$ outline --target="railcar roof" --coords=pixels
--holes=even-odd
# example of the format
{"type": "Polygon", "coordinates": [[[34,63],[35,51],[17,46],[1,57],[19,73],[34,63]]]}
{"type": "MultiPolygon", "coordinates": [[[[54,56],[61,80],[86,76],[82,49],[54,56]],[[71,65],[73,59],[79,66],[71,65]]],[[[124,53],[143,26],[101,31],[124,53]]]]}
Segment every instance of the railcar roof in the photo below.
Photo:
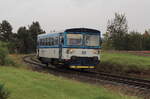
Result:
{"type": "Polygon", "coordinates": [[[63,31],[59,32],[51,33],[41,34],[37,36],[40,37],[51,36],[55,36],[59,34],[59,33],[68,32],[86,32],[95,33],[99,33],[101,32],[95,29],[83,28],[70,28],[72,29],[67,29],[63,31]]]}
{"type": "Polygon", "coordinates": [[[71,28],[73,29],[68,29],[64,31],[67,32],[88,32],[95,33],[99,33],[101,32],[95,29],[83,28],[71,28]]]}
{"type": "Polygon", "coordinates": [[[58,33],[44,33],[46,34],[42,34],[38,35],[38,37],[42,37],[51,36],[58,36],[60,34],[58,33]]]}

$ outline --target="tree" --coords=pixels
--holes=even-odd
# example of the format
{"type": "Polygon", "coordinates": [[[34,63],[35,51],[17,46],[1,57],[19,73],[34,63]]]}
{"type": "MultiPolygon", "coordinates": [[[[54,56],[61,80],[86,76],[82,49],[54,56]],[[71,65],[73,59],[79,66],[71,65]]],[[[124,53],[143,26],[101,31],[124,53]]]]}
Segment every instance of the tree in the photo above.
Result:
{"type": "Polygon", "coordinates": [[[104,39],[103,37],[103,44],[102,42],[103,49],[108,50],[110,49],[113,50],[112,43],[112,39],[111,41],[110,36],[108,32],[104,33],[106,34],[103,34],[104,39]]]}
{"type": "Polygon", "coordinates": [[[143,35],[143,42],[144,50],[150,50],[150,28],[149,30],[145,30],[145,33],[143,35]]]}
{"type": "Polygon", "coordinates": [[[126,43],[125,40],[124,40],[128,32],[128,27],[127,20],[125,14],[121,14],[115,13],[115,18],[111,20],[108,21],[107,32],[108,32],[110,36],[109,38],[112,42],[112,45],[114,49],[119,50],[123,50],[125,46],[126,43]]]}
{"type": "Polygon", "coordinates": [[[143,50],[144,49],[143,42],[144,41],[143,37],[140,33],[135,31],[131,31],[129,35],[129,39],[127,40],[129,40],[127,44],[129,49],[130,50],[143,50]]]}
{"type": "Polygon", "coordinates": [[[20,27],[17,32],[17,39],[18,45],[17,43],[17,48],[20,53],[31,53],[36,51],[37,41],[37,35],[42,34],[40,33],[44,33],[44,31],[42,30],[40,25],[39,22],[33,22],[28,28],[24,27],[20,27]]]}
{"type": "Polygon", "coordinates": [[[36,51],[37,39],[37,35],[44,33],[46,32],[42,30],[40,25],[39,22],[33,22],[32,25],[29,26],[29,32],[32,38],[31,41],[30,45],[31,44],[32,45],[32,49],[31,49],[34,53],[36,51]]]}
{"type": "Polygon", "coordinates": [[[8,21],[5,20],[4,19],[0,25],[0,40],[7,42],[10,42],[12,39],[12,34],[13,36],[12,29],[13,29],[11,25],[8,21]]]}
{"type": "Polygon", "coordinates": [[[20,53],[29,53],[31,49],[31,45],[32,47],[31,42],[32,40],[30,35],[29,32],[26,27],[20,27],[17,32],[17,34],[18,42],[17,47],[20,53]]]}

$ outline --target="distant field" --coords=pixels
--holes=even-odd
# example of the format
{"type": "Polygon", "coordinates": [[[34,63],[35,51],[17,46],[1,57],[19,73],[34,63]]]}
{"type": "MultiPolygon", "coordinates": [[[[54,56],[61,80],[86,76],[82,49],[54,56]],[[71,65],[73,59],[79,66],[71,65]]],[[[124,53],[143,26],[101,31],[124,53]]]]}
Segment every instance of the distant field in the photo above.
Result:
{"type": "Polygon", "coordinates": [[[103,51],[101,54],[101,64],[102,66],[105,65],[105,67],[101,67],[101,69],[105,68],[106,70],[108,66],[109,67],[108,69],[113,70],[113,68],[116,68],[117,71],[132,71],[132,70],[134,71],[138,70],[136,71],[145,70],[150,70],[150,57],[149,55],[148,57],[149,53],[135,52],[119,52],[111,51],[113,52],[103,51]],[[117,69],[118,67],[118,70],[117,69]]]}
{"type": "Polygon", "coordinates": [[[119,93],[115,93],[107,90],[101,87],[89,85],[90,84],[86,84],[75,81],[69,80],[64,79],[64,78],[52,76],[52,75],[35,72],[29,71],[29,70],[13,68],[14,67],[0,67],[0,83],[6,84],[5,85],[5,86],[11,93],[11,97],[8,99],[139,99],[139,98],[128,96],[123,95],[119,93]]]}

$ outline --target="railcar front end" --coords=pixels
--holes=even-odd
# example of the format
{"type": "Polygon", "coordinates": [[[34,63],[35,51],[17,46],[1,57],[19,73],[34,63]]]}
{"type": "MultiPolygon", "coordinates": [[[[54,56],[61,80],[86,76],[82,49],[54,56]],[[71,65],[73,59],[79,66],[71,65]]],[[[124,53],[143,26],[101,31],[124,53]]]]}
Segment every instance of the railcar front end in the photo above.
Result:
{"type": "Polygon", "coordinates": [[[79,69],[84,68],[82,69],[90,68],[94,68],[99,64],[100,60],[100,32],[96,30],[86,29],[70,29],[65,32],[65,43],[62,54],[62,58],[65,59],[65,64],[69,66],[71,68],[75,68],[79,69]]]}

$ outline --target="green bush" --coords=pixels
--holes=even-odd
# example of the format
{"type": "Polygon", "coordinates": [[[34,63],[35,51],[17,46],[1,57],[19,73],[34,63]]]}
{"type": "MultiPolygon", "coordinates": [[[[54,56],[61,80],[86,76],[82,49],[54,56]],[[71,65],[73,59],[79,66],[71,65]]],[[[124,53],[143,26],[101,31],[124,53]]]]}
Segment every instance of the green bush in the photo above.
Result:
{"type": "Polygon", "coordinates": [[[0,99],[8,99],[9,95],[10,97],[10,92],[4,88],[4,85],[0,84],[0,99]]]}
{"type": "Polygon", "coordinates": [[[0,65],[15,65],[15,64],[9,56],[9,52],[7,46],[9,45],[7,43],[1,42],[0,43],[0,65]]]}
{"type": "Polygon", "coordinates": [[[11,57],[7,56],[5,59],[5,65],[17,66],[17,65],[13,60],[11,57]]]}
{"type": "Polygon", "coordinates": [[[5,65],[6,61],[6,59],[8,56],[8,52],[7,48],[6,48],[2,46],[0,46],[0,65],[5,65]]]}

